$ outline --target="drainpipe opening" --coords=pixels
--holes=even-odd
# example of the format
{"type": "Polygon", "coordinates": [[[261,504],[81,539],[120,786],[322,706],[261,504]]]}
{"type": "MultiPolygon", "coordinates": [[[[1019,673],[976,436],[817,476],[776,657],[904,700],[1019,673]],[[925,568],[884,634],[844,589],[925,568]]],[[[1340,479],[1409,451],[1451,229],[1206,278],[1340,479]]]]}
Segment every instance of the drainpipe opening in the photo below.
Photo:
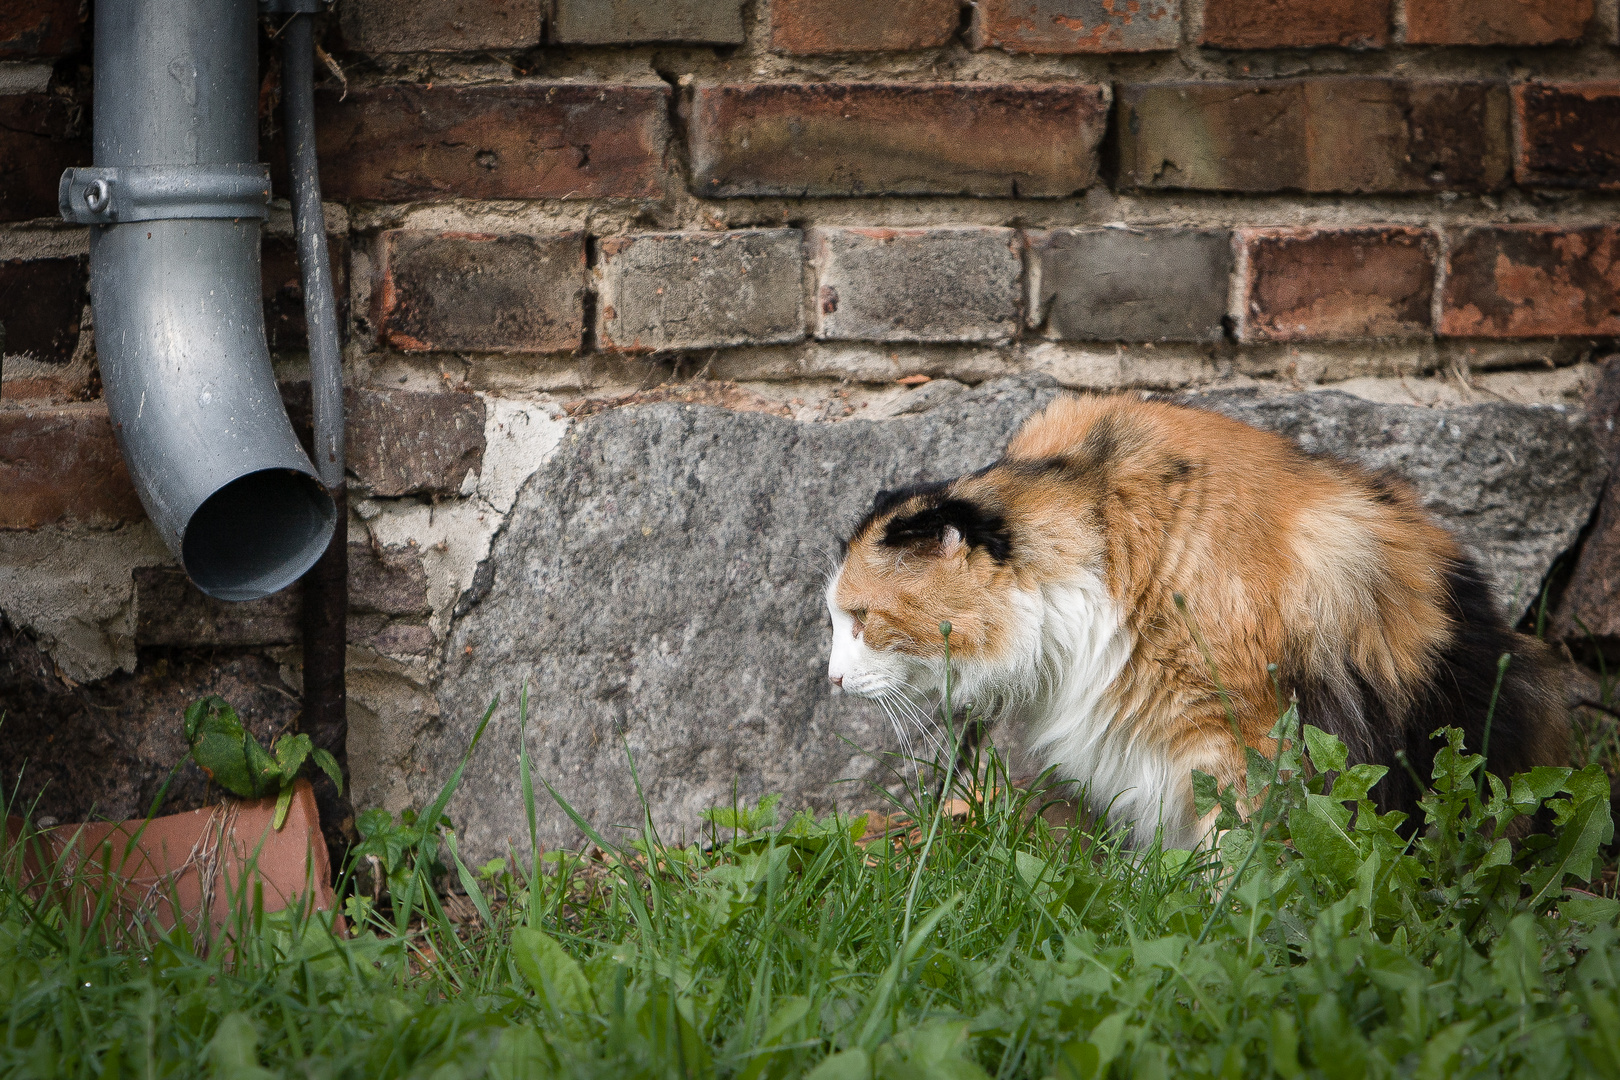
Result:
{"type": "Polygon", "coordinates": [[[284,469],[264,469],[228,482],[199,506],[185,529],[181,555],[185,570],[199,588],[212,597],[229,601],[249,600],[276,592],[298,580],[320,557],[331,537],[336,516],[333,501],[319,481],[306,474],[284,469]]]}

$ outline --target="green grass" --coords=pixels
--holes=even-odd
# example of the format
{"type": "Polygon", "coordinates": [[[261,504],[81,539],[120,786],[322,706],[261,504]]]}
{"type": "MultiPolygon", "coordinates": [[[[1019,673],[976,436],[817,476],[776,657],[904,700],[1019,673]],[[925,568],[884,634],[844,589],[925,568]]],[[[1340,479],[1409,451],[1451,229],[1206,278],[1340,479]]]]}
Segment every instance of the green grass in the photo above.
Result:
{"type": "MultiPolygon", "coordinates": [[[[1048,826],[1032,794],[1012,787],[994,756],[975,762],[973,785],[953,784],[967,811],[951,817],[924,785],[905,802],[911,821],[863,845],[867,821],[780,814],[772,803],[713,812],[704,844],[675,849],[647,832],[633,845],[476,868],[465,866],[441,815],[450,791],[417,817],[365,816],[358,865],[381,864],[389,889],[381,904],[350,895],[351,937],[334,935],[329,917],[256,914],[244,895],[228,939],[205,956],[184,936],[112,943],[47,899],[21,892],[15,848],[0,878],[0,1072],[10,1076],[161,1077],[739,1077],[1277,1077],[1620,1076],[1620,908],[1598,852],[1612,832],[1604,769],[1545,769],[1503,784],[1450,735],[1425,802],[1426,826],[1410,844],[1364,799],[1379,770],[1346,764],[1336,741],[1308,728],[1276,762],[1253,757],[1249,790],[1270,786],[1263,807],[1241,822],[1226,797],[1221,844],[1212,852],[1121,852],[1118,843],[1048,826]],[[1509,824],[1547,802],[1559,825],[1554,837],[1508,842],[1509,824]],[[452,883],[481,917],[456,923],[436,885],[452,883]]],[[[1202,782],[1199,797],[1209,807],[1223,797],[1202,782]]]]}

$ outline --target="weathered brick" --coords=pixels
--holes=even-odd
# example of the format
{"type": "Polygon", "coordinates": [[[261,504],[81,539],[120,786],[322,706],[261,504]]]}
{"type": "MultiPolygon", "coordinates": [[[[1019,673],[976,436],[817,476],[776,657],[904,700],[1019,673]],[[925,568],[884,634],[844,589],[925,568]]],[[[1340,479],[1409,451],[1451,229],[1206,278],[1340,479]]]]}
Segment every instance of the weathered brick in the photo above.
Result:
{"type": "Polygon", "coordinates": [[[543,18],[543,0],[417,0],[402,4],[392,0],[346,0],[337,8],[344,41],[350,49],[370,53],[384,53],[420,51],[441,52],[526,49],[540,44],[543,18]]]}
{"type": "MultiPolygon", "coordinates": [[[[224,602],[206,596],[176,567],[145,567],[134,570],[135,638],[143,646],[197,647],[216,646],[234,647],[291,644],[301,641],[302,590],[293,587],[256,601],[224,602]]],[[[432,640],[425,619],[431,614],[425,572],[417,550],[403,544],[376,548],[364,543],[348,544],[349,644],[372,646],[393,654],[420,654],[432,640]]]]}
{"type": "Polygon", "coordinates": [[[778,52],[803,55],[841,53],[920,50],[945,46],[955,35],[959,21],[959,0],[896,0],[878,5],[865,0],[773,0],[770,6],[771,49],[778,52]]]}
{"type": "Polygon", "coordinates": [[[1103,53],[1172,50],[1180,44],[1181,24],[1179,0],[1132,0],[1122,3],[1111,0],[980,0],[972,6],[971,45],[977,49],[995,47],[1014,53],[1103,53]]]}
{"type": "Polygon", "coordinates": [[[902,342],[1006,342],[1018,329],[1021,275],[1017,232],[1007,228],[968,226],[924,229],[826,228],[810,230],[806,235],[815,274],[814,331],[818,339],[902,342]]]}
{"type": "Polygon", "coordinates": [[[550,33],[551,41],[567,44],[622,44],[640,42],[678,42],[736,44],[745,40],[741,12],[742,0],[556,0],[550,33]]]}
{"type": "Polygon", "coordinates": [[[1206,0],[1200,44],[1226,49],[1257,49],[1326,46],[1358,48],[1378,47],[1388,43],[1391,23],[1391,0],[1206,0]]]}
{"type": "Polygon", "coordinates": [[[1103,86],[1027,84],[766,83],[699,87],[694,94],[690,131],[693,190],[701,196],[837,196],[891,194],[962,194],[992,196],[1062,197],[1084,189],[1096,180],[1096,149],[1105,128],[1109,90],[1103,86]]]}
{"type": "Polygon", "coordinates": [[[464,233],[391,230],[379,236],[374,263],[373,320],[381,342],[405,351],[457,350],[506,353],[577,352],[582,340],[585,249],[583,232],[544,235],[464,233]]]}
{"type": "Polygon", "coordinates": [[[1060,229],[1029,233],[1029,325],[1043,326],[1047,337],[1064,340],[1125,341],[1218,341],[1223,339],[1233,255],[1231,236],[1226,230],[1168,228],[1098,228],[1060,229]]]}
{"type": "MultiPolygon", "coordinates": [[[[480,473],[483,464],[485,407],[481,399],[471,394],[352,388],[345,389],[346,439],[346,469],[365,494],[389,497],[423,494],[445,497],[459,492],[468,472],[480,473]]],[[[308,382],[283,384],[282,392],[289,416],[307,448],[310,444],[311,410],[308,382]]]]}
{"type": "Polygon", "coordinates": [[[1236,234],[1245,256],[1238,324],[1239,339],[1245,341],[1312,341],[1429,335],[1437,248],[1435,234],[1415,227],[1330,229],[1292,228],[1242,229],[1236,234]]]}
{"type": "Polygon", "coordinates": [[[145,516],[122,460],[104,404],[99,402],[61,406],[0,410],[0,525],[0,529],[34,529],[48,525],[81,525],[104,528],[140,520],[145,516]]]}
{"type": "Polygon", "coordinates": [[[655,198],[662,195],[663,160],[668,133],[666,86],[525,83],[469,87],[401,85],[354,91],[341,101],[336,93],[320,93],[317,137],[324,194],[331,199],[415,200],[530,198],[655,198]]]}
{"type": "MultiPolygon", "coordinates": [[[[134,570],[135,634],[137,643],[144,646],[231,646],[292,644],[300,640],[301,589],[285,589],[261,599],[242,602],[224,602],[206,596],[191,583],[182,569],[167,567],[139,567],[134,570]]],[[[358,545],[350,545],[351,554],[358,545]]]]}
{"type": "Polygon", "coordinates": [[[1620,334],[1620,228],[1609,226],[1566,228],[1526,225],[1471,228],[1448,238],[1440,332],[1450,336],[1494,338],[1607,335],[1620,334]]]}
{"type": "Polygon", "coordinates": [[[92,163],[87,118],[72,102],[57,95],[33,93],[0,96],[0,222],[58,216],[58,183],[63,169],[92,163]]]}
{"type": "Polygon", "coordinates": [[[0,355],[25,356],[37,362],[54,365],[66,364],[72,357],[78,342],[83,307],[87,301],[88,261],[84,256],[0,261],[0,355]]]}
{"type": "MultiPolygon", "coordinates": [[[[268,343],[272,350],[305,350],[308,346],[305,312],[295,237],[266,234],[263,240],[261,255],[261,281],[268,343]]],[[[348,240],[342,236],[328,236],[329,255],[340,333],[346,332],[348,304],[348,240]]]]}
{"type": "Polygon", "coordinates": [[[1345,77],[1246,83],[1193,82],[1125,86],[1119,93],[1119,183],[1123,187],[1247,191],[1367,192],[1488,191],[1506,186],[1509,170],[1510,117],[1508,87],[1496,82],[1424,81],[1345,77]]]}
{"type": "Polygon", "coordinates": [[[1513,88],[1518,126],[1515,169],[1517,182],[1525,186],[1564,187],[1609,190],[1620,189],[1620,82],[1560,84],[1528,83],[1513,88]]]}
{"type": "Polygon", "coordinates": [[[1413,44],[1493,45],[1537,45],[1575,42],[1583,35],[1594,14],[1594,0],[1406,0],[1406,42],[1413,44]]]}
{"type": "Polygon", "coordinates": [[[606,351],[641,352],[800,341],[804,336],[802,234],[794,229],[653,233],[603,239],[598,246],[597,340],[606,351]]]}
{"type": "Polygon", "coordinates": [[[13,0],[0,9],[0,60],[61,56],[79,51],[82,46],[85,5],[79,0],[13,0]]]}

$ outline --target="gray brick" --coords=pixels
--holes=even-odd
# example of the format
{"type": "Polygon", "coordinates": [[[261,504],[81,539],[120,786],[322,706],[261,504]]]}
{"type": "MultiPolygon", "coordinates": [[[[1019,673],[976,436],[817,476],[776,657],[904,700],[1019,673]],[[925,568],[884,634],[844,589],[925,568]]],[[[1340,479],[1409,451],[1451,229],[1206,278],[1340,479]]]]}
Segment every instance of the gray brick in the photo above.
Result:
{"type": "Polygon", "coordinates": [[[804,337],[801,231],[793,229],[763,229],[726,232],[668,232],[606,238],[599,243],[597,339],[602,350],[622,352],[642,352],[798,341],[804,337]]]}
{"type": "Polygon", "coordinates": [[[901,342],[1007,342],[1015,336],[1019,321],[1021,270],[1016,230],[995,227],[954,227],[921,229],[845,228],[814,229],[807,234],[817,280],[812,313],[815,337],[825,340],[859,340],[901,342]]]}
{"type": "Polygon", "coordinates": [[[1031,327],[1044,325],[1046,337],[1064,340],[1105,341],[1220,341],[1222,337],[1234,251],[1226,230],[1202,230],[1167,227],[1135,229],[1086,228],[1029,233],[1030,294],[1028,308],[1031,327]]]}
{"type": "Polygon", "coordinates": [[[471,351],[505,353],[577,352],[583,330],[584,236],[580,231],[543,235],[389,230],[379,235],[374,263],[373,321],[382,343],[404,351],[471,351]]]}
{"type": "Polygon", "coordinates": [[[735,44],[743,42],[745,37],[741,15],[742,0],[557,0],[550,35],[552,41],[568,44],[620,44],[638,42],[682,42],[735,44]]]}

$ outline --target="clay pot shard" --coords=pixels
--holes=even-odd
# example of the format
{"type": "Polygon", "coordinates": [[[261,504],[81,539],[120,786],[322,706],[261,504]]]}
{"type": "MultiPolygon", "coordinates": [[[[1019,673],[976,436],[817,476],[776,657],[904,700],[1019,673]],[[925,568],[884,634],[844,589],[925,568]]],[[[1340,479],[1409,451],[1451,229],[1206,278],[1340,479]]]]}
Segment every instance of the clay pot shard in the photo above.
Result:
{"type": "Polygon", "coordinates": [[[237,921],[236,909],[269,913],[303,905],[327,912],[335,906],[328,855],[310,782],[297,780],[283,828],[273,829],[277,798],[231,801],[189,812],[144,820],[58,825],[24,837],[22,818],[7,818],[5,859],[11,862],[19,840],[25,845],[18,868],[25,888],[37,901],[49,896],[89,920],[103,894],[111,893],[104,929],[120,940],[141,927],[171,932],[179,924],[197,941],[211,941],[237,921]]]}

